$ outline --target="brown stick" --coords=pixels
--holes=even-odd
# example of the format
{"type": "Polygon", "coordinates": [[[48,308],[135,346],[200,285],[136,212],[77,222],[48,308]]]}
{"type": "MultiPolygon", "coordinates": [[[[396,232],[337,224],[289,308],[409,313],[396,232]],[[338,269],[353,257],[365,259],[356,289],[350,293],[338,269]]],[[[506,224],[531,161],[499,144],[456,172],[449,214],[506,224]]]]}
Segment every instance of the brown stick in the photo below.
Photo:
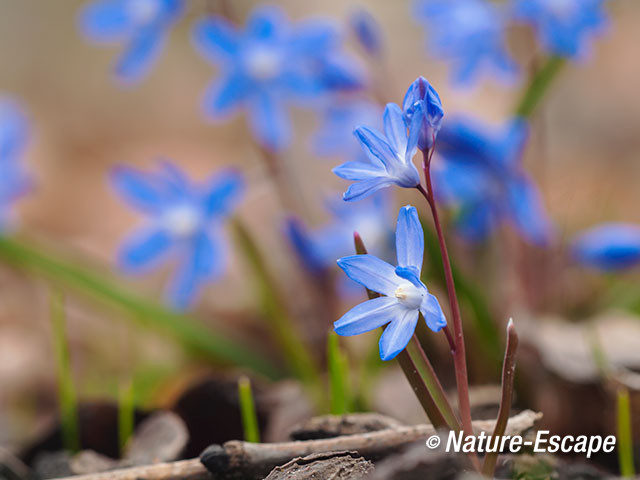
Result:
{"type": "MultiPolygon", "coordinates": [[[[71,477],[62,480],[201,480],[262,479],[276,466],[281,465],[297,457],[301,457],[314,453],[349,450],[356,451],[366,458],[375,460],[393,453],[408,444],[436,434],[434,426],[422,425],[396,427],[370,433],[350,435],[318,440],[255,444],[239,441],[230,441],[221,446],[213,445],[203,452],[201,458],[118,470],[102,473],[71,477]],[[200,461],[204,463],[214,475],[209,474],[200,461]]],[[[543,414],[527,410],[509,419],[506,429],[506,434],[511,435],[522,434],[533,427],[543,414]]],[[[494,430],[495,420],[473,422],[474,432],[489,434],[494,430]]]]}

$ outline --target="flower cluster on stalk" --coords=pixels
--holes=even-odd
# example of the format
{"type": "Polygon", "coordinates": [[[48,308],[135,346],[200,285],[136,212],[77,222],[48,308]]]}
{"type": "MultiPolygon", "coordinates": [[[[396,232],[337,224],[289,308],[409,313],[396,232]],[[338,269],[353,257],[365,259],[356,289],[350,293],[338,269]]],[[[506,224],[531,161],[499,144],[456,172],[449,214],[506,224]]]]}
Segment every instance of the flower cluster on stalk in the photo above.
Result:
{"type": "Polygon", "coordinates": [[[321,20],[308,20],[297,23],[290,22],[282,10],[276,7],[259,7],[249,17],[243,30],[222,17],[212,17],[199,21],[194,29],[194,39],[199,51],[220,69],[221,75],[213,83],[205,95],[204,104],[206,112],[213,118],[225,117],[241,108],[245,110],[248,122],[253,134],[264,147],[277,152],[289,144],[291,137],[291,126],[287,107],[293,103],[307,103],[332,92],[357,88],[363,84],[362,73],[353,60],[341,50],[341,37],[332,22],[321,20]]]}

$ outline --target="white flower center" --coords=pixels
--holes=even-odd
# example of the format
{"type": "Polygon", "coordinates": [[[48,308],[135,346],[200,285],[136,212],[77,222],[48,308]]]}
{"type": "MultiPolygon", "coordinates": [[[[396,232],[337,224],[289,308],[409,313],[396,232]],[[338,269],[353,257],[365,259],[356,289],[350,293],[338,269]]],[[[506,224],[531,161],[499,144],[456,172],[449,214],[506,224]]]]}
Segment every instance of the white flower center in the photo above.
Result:
{"type": "Polygon", "coordinates": [[[398,301],[404,306],[409,309],[418,309],[420,306],[424,297],[424,293],[423,290],[408,282],[399,285],[395,290],[394,294],[398,301]]]}
{"type": "Polygon", "coordinates": [[[127,12],[134,23],[139,25],[149,23],[155,18],[159,11],[160,6],[158,0],[129,0],[127,7],[127,12]]]}
{"type": "Polygon", "coordinates": [[[269,80],[275,77],[279,74],[281,67],[281,56],[275,49],[262,46],[257,46],[249,51],[245,59],[246,68],[249,74],[256,80],[269,80]]]}
{"type": "Polygon", "coordinates": [[[189,237],[196,233],[201,222],[201,216],[192,206],[186,205],[182,205],[171,208],[164,213],[162,221],[165,227],[176,237],[182,238],[189,237]]]}

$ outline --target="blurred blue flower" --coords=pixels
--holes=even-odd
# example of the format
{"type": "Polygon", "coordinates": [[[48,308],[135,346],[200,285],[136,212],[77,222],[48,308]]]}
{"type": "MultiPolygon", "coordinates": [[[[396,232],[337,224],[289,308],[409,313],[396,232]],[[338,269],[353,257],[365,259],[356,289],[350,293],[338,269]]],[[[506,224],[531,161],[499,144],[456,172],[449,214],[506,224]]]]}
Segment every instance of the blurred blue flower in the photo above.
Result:
{"type": "Polygon", "coordinates": [[[244,29],[239,30],[223,17],[213,17],[199,21],[194,30],[195,43],[201,53],[220,68],[221,77],[215,81],[205,94],[204,105],[206,111],[212,118],[221,118],[233,113],[241,107],[245,109],[252,132],[264,147],[277,151],[287,146],[290,141],[291,127],[287,109],[288,104],[295,100],[306,104],[324,94],[339,90],[358,88],[362,85],[362,73],[351,57],[341,51],[341,38],[333,24],[327,21],[311,20],[292,25],[280,9],[271,5],[256,8],[250,16],[244,29]]]}
{"type": "Polygon", "coordinates": [[[335,98],[323,106],[321,113],[321,124],[313,139],[313,149],[316,154],[324,156],[335,155],[350,159],[358,158],[364,154],[358,141],[354,138],[353,131],[358,125],[376,125],[381,124],[382,110],[380,106],[368,100],[335,98]]]}
{"type": "Polygon", "coordinates": [[[572,251],[574,258],[584,265],[606,271],[625,269],[640,264],[640,225],[621,223],[608,223],[597,226],[582,233],[575,238],[572,243],[572,251]]]}
{"type": "Polygon", "coordinates": [[[83,7],[79,15],[79,26],[84,35],[91,40],[98,43],[124,43],[124,50],[116,62],[115,73],[118,79],[125,83],[133,83],[143,78],[158,57],[166,41],[169,29],[183,14],[184,0],[94,0],[83,7]]]}
{"type": "Polygon", "coordinates": [[[413,118],[416,113],[422,116],[418,141],[418,148],[423,151],[432,148],[441,127],[442,120],[444,113],[439,95],[430,83],[424,77],[420,77],[411,84],[403,100],[403,111],[406,125],[410,125],[413,118]]]}
{"type": "Polygon", "coordinates": [[[408,129],[405,123],[402,111],[398,105],[389,102],[384,112],[383,119],[385,136],[372,129],[362,126],[355,129],[354,133],[360,142],[367,155],[367,161],[349,161],[333,169],[336,175],[347,180],[356,181],[347,190],[343,196],[344,200],[349,201],[363,198],[383,188],[389,187],[394,184],[406,188],[413,188],[420,184],[420,176],[412,160],[417,150],[417,145],[422,123],[422,115],[415,112],[408,129]]]}
{"type": "Polygon", "coordinates": [[[528,128],[524,120],[517,119],[496,130],[490,130],[484,125],[467,118],[455,118],[444,122],[436,148],[441,161],[435,162],[432,170],[434,190],[439,200],[448,205],[456,207],[456,223],[459,233],[466,239],[474,242],[483,240],[503,221],[509,221],[525,240],[539,246],[548,245],[552,236],[552,227],[545,210],[538,190],[522,165],[522,157],[528,134],[528,128]]]}
{"type": "Polygon", "coordinates": [[[535,29],[541,43],[546,50],[556,55],[575,59],[583,57],[588,53],[590,37],[601,32],[608,21],[604,7],[604,0],[517,0],[514,9],[514,17],[528,23],[535,29]]]}
{"type": "Polygon", "coordinates": [[[516,65],[507,52],[504,43],[505,17],[500,9],[490,1],[484,0],[415,0],[414,5],[414,14],[419,22],[423,23],[428,33],[428,44],[433,55],[451,63],[453,84],[460,86],[469,86],[475,83],[482,74],[494,75],[498,80],[507,83],[515,79],[518,70],[516,65]]]}
{"type": "Polygon", "coordinates": [[[202,184],[194,184],[173,164],[163,161],[156,170],[148,173],[124,166],[117,167],[112,174],[113,186],[130,206],[149,217],[147,225],[136,232],[122,244],[119,254],[119,264],[128,273],[146,272],[172,256],[178,265],[168,289],[169,302],[176,308],[185,308],[191,304],[204,284],[211,282],[223,274],[228,254],[222,232],[224,222],[238,204],[243,187],[243,181],[239,173],[234,170],[226,170],[213,176],[202,184]]]}
{"type": "Polygon", "coordinates": [[[384,296],[367,301],[355,307],[334,323],[335,330],[339,335],[348,336],[356,335],[373,330],[388,324],[380,339],[380,356],[382,360],[389,360],[393,358],[405,348],[414,333],[421,312],[429,328],[436,332],[446,326],[447,322],[436,297],[429,293],[427,288],[420,279],[424,249],[424,234],[415,207],[405,206],[399,212],[396,234],[396,249],[398,266],[394,267],[388,263],[372,255],[356,255],[340,258],[338,264],[348,277],[367,288],[384,296]]]}
{"type": "Polygon", "coordinates": [[[363,201],[356,204],[348,204],[342,201],[328,203],[328,208],[332,216],[331,222],[317,229],[309,229],[298,217],[290,217],[286,223],[286,234],[300,259],[308,270],[315,274],[322,274],[335,265],[335,259],[349,254],[354,251],[354,232],[358,232],[369,250],[373,253],[386,259],[389,248],[389,202],[387,196],[380,194],[376,194],[363,201]]]}
{"type": "Polygon", "coordinates": [[[21,161],[26,145],[29,132],[29,126],[26,116],[18,104],[13,100],[3,97],[0,101],[0,229],[6,229],[10,223],[11,208],[15,200],[24,193],[30,186],[30,181],[22,166],[21,161]]]}
{"type": "Polygon", "coordinates": [[[372,56],[378,56],[382,51],[383,41],[381,27],[373,16],[366,10],[362,8],[356,8],[351,13],[349,17],[349,25],[355,37],[366,52],[372,56]]]}

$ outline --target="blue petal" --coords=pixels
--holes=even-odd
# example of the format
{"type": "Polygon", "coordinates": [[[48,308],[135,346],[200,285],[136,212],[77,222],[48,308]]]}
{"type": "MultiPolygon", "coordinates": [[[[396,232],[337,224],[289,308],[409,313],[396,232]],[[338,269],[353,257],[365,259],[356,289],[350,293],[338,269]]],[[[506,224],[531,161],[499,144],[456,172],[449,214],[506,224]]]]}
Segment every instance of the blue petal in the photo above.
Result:
{"type": "Polygon", "coordinates": [[[131,26],[130,21],[126,12],[126,0],[97,0],[83,7],[78,18],[79,26],[85,36],[95,41],[110,41],[120,38],[127,33],[131,26]]]}
{"type": "Polygon", "coordinates": [[[328,266],[323,257],[315,247],[311,234],[301,220],[295,217],[291,217],[286,220],[285,225],[285,234],[289,240],[300,260],[309,271],[315,274],[320,274],[326,271],[328,266]]]}
{"type": "Polygon", "coordinates": [[[457,232],[460,235],[466,240],[474,243],[484,241],[497,225],[498,218],[498,214],[494,209],[491,202],[481,202],[471,205],[465,206],[455,222],[456,226],[457,232]]]}
{"type": "Polygon", "coordinates": [[[385,297],[374,298],[356,306],[334,323],[335,332],[342,336],[349,336],[358,335],[378,328],[402,316],[406,309],[399,304],[395,298],[385,297]]]}
{"type": "Polygon", "coordinates": [[[396,266],[395,271],[396,275],[399,277],[409,281],[415,286],[420,288],[424,288],[424,284],[420,281],[420,274],[419,270],[415,267],[408,267],[396,266]]]}
{"type": "Polygon", "coordinates": [[[356,255],[344,257],[337,261],[338,265],[341,267],[348,277],[367,288],[381,294],[393,297],[400,279],[396,276],[394,267],[380,259],[372,255],[366,255],[356,255]]]}
{"type": "Polygon", "coordinates": [[[279,7],[271,5],[263,5],[253,10],[247,22],[246,33],[252,38],[259,40],[269,39],[277,36],[284,28],[288,26],[288,20],[283,10],[279,7]]]}
{"type": "Polygon", "coordinates": [[[358,139],[365,148],[368,155],[374,164],[381,163],[389,171],[393,171],[396,167],[398,160],[397,154],[382,136],[368,127],[361,126],[355,129],[354,133],[358,139]]]}
{"type": "Polygon", "coordinates": [[[531,243],[540,246],[545,246],[549,244],[553,235],[553,229],[538,191],[534,185],[525,175],[511,182],[508,186],[508,193],[510,200],[511,219],[517,229],[524,238],[531,243]]]}
{"type": "Polygon", "coordinates": [[[261,143],[265,147],[273,151],[279,151],[286,147],[290,143],[291,137],[291,126],[287,110],[283,99],[269,92],[260,92],[257,96],[251,100],[250,111],[248,112],[250,125],[252,132],[261,143]]]}
{"type": "Polygon", "coordinates": [[[396,231],[396,246],[398,265],[405,267],[415,267],[420,272],[422,268],[424,249],[424,233],[418,217],[417,210],[413,207],[408,205],[401,208],[399,213],[396,231]]]}
{"type": "Polygon", "coordinates": [[[199,52],[206,58],[216,63],[232,60],[238,52],[239,38],[237,30],[233,24],[223,17],[215,17],[209,19],[197,21],[193,30],[193,40],[199,52]]]}
{"type": "Polygon", "coordinates": [[[207,216],[214,214],[218,217],[225,217],[231,214],[238,202],[244,188],[244,180],[241,174],[235,169],[229,169],[215,175],[207,184],[207,190],[204,197],[204,208],[207,216]]]}
{"type": "Polygon", "coordinates": [[[358,161],[349,161],[333,169],[332,172],[341,178],[348,180],[356,181],[369,179],[379,177],[386,175],[386,171],[373,165],[372,164],[358,161]]]}
{"type": "Polygon", "coordinates": [[[120,250],[118,257],[118,263],[125,271],[132,272],[147,271],[156,266],[166,257],[173,242],[169,234],[164,230],[154,228],[141,231],[135,234],[125,241],[120,250]]]}
{"type": "Polygon", "coordinates": [[[580,262],[585,265],[607,271],[618,270],[632,267],[640,264],[640,226],[634,224],[614,223],[607,223],[588,230],[575,238],[572,247],[573,256],[580,262]]]}
{"type": "Polygon", "coordinates": [[[339,37],[337,27],[333,21],[313,19],[311,20],[304,20],[296,24],[293,28],[289,42],[289,47],[298,54],[316,55],[320,52],[326,52],[338,45],[339,37]]]}
{"type": "Polygon", "coordinates": [[[115,69],[115,73],[120,80],[126,83],[132,83],[137,81],[143,77],[157,59],[165,42],[165,32],[157,26],[153,25],[142,29],[135,34],[118,60],[115,69]]]}
{"type": "Polygon", "coordinates": [[[203,101],[205,113],[213,118],[222,118],[232,113],[239,108],[248,96],[251,86],[248,78],[243,75],[232,74],[231,76],[218,79],[206,90],[203,101]]]}
{"type": "Polygon", "coordinates": [[[158,183],[157,178],[136,169],[124,166],[119,166],[113,169],[111,176],[111,180],[114,188],[129,203],[135,208],[148,213],[158,213],[164,204],[164,191],[158,183]]]}
{"type": "Polygon", "coordinates": [[[386,107],[383,116],[385,134],[393,149],[398,152],[405,152],[407,149],[407,128],[404,120],[402,111],[399,106],[393,103],[389,103],[386,107]]]}
{"type": "Polygon", "coordinates": [[[401,351],[405,349],[415,331],[419,315],[419,310],[414,310],[404,309],[404,313],[401,317],[394,320],[386,327],[380,339],[379,345],[380,349],[380,356],[382,360],[387,361],[396,357],[401,351]]]}
{"type": "Polygon", "coordinates": [[[433,294],[427,294],[422,303],[420,310],[425,319],[427,325],[432,331],[437,332],[439,331],[447,325],[447,320],[437,299],[433,294]]]}
{"type": "Polygon", "coordinates": [[[181,310],[191,305],[201,289],[204,285],[220,276],[223,272],[226,264],[223,246],[218,236],[200,232],[192,241],[188,247],[187,256],[180,265],[169,286],[168,295],[172,306],[181,310]]]}
{"type": "Polygon", "coordinates": [[[374,193],[383,188],[385,188],[393,184],[393,180],[386,176],[382,176],[359,181],[351,185],[343,195],[343,199],[346,201],[352,201],[364,198],[374,193]]]}

